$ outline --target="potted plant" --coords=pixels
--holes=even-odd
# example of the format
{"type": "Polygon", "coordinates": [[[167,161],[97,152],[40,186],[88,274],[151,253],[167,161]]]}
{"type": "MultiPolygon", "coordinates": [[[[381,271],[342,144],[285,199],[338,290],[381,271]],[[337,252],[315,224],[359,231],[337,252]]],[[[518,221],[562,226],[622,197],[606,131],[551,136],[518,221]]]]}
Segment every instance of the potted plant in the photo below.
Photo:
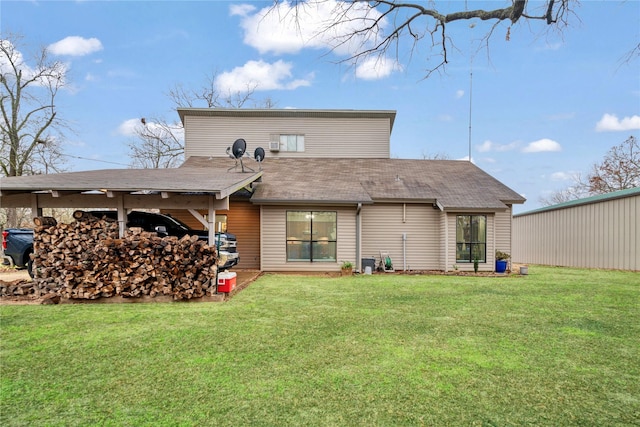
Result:
{"type": "Polygon", "coordinates": [[[503,273],[506,271],[508,263],[508,259],[510,258],[510,254],[497,250],[496,251],[495,255],[496,265],[495,269],[496,273],[503,273]]]}
{"type": "Polygon", "coordinates": [[[353,266],[352,262],[348,261],[343,261],[341,267],[341,274],[344,276],[349,276],[353,274],[353,266]]]}

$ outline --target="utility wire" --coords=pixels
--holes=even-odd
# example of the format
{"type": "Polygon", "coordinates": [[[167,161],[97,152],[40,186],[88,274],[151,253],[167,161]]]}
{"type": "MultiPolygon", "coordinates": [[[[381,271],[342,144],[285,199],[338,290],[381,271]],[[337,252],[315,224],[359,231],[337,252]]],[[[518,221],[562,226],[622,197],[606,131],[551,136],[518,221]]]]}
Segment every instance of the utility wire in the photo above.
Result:
{"type": "Polygon", "coordinates": [[[105,163],[123,166],[127,166],[128,167],[129,165],[121,163],[96,159],[88,158],[79,156],[75,156],[67,154],[60,154],[63,156],[78,159],[105,163]]]}

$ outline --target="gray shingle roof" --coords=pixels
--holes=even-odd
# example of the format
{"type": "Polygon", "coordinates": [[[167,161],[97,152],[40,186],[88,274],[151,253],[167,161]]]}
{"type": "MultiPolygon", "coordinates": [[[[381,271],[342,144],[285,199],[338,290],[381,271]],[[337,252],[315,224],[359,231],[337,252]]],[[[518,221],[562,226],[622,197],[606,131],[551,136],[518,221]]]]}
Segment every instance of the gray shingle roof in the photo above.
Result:
{"type": "MultiPolygon", "coordinates": [[[[524,198],[473,164],[465,161],[393,159],[365,159],[267,158],[262,165],[264,174],[261,182],[257,184],[251,200],[255,203],[370,203],[377,201],[437,202],[446,209],[505,209],[507,204],[524,204],[524,198]]],[[[190,157],[182,167],[224,169],[234,166],[233,159],[223,158],[190,157]]],[[[245,164],[258,171],[258,165],[252,159],[244,159],[245,164]]]]}
{"type": "Polygon", "coordinates": [[[226,172],[226,170],[214,170],[188,167],[169,169],[120,169],[100,170],[14,177],[4,177],[0,179],[0,191],[25,191],[25,192],[55,190],[60,191],[77,191],[104,190],[128,192],[145,191],[186,193],[192,192],[209,193],[217,193],[221,199],[242,188],[261,176],[261,172],[240,175],[226,172]]]}

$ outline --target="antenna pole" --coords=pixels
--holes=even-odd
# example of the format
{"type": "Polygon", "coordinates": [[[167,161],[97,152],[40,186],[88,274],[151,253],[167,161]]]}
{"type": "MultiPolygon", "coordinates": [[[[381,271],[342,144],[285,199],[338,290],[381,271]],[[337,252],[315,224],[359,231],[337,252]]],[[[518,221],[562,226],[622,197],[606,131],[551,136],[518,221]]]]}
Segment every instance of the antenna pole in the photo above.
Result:
{"type": "MultiPolygon", "coordinates": [[[[468,146],[468,161],[471,162],[472,160],[471,156],[472,152],[472,90],[473,64],[474,54],[472,50],[473,45],[472,32],[470,34],[470,50],[469,54],[470,56],[470,60],[469,67],[470,65],[469,95],[469,123],[468,146]]],[[[468,26],[472,31],[475,26],[475,22],[473,22],[468,26]]],[[[465,9],[466,11],[467,4],[465,0],[465,9]]]]}
{"type": "Polygon", "coordinates": [[[470,69],[470,81],[469,102],[469,122],[468,151],[468,159],[470,163],[471,161],[471,152],[472,130],[472,77],[473,73],[470,69]]]}

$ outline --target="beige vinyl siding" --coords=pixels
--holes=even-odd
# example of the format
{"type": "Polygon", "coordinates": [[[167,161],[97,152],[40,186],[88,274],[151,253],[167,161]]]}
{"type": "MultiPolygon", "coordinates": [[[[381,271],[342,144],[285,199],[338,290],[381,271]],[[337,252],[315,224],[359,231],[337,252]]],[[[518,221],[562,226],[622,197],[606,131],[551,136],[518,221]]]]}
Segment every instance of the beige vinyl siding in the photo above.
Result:
{"type": "MultiPolygon", "coordinates": [[[[491,272],[495,270],[496,230],[496,219],[494,213],[478,213],[467,212],[463,213],[447,213],[447,228],[448,236],[447,257],[448,261],[451,265],[447,265],[447,270],[451,270],[455,263],[460,271],[473,271],[473,263],[469,262],[461,263],[456,261],[456,219],[457,215],[485,215],[487,220],[486,224],[487,228],[486,233],[486,262],[479,262],[479,271],[491,272]]],[[[500,234],[501,232],[496,233],[500,234]]]]}
{"type": "Polygon", "coordinates": [[[211,117],[185,116],[185,158],[192,156],[203,156],[226,157],[226,148],[231,146],[236,139],[243,138],[247,142],[248,152],[252,156],[255,149],[260,146],[266,150],[266,162],[269,158],[286,157],[305,157],[330,158],[335,157],[390,158],[390,119],[358,118],[346,118],[270,117],[266,118],[254,117],[211,117]],[[305,138],[305,152],[269,151],[270,134],[302,134],[305,138]]]}
{"type": "Polygon", "coordinates": [[[392,259],[395,270],[424,270],[441,269],[441,247],[440,212],[433,208],[431,204],[377,204],[363,206],[361,211],[362,231],[362,247],[361,254],[363,258],[376,258],[376,267],[380,261],[380,251],[389,252],[392,259]],[[403,247],[403,232],[407,237],[403,247]]]}
{"type": "MultiPolygon", "coordinates": [[[[448,219],[448,215],[444,212],[440,211],[439,214],[440,238],[441,245],[440,249],[440,253],[439,266],[437,269],[445,271],[448,271],[452,268],[453,262],[450,262],[449,253],[448,247],[452,244],[449,240],[448,226],[449,224],[448,219]]],[[[452,243],[455,244],[455,241],[452,243]]]]}
{"type": "MultiPolygon", "coordinates": [[[[511,228],[512,220],[512,211],[510,209],[504,212],[499,212],[495,213],[495,250],[497,250],[511,254],[512,250],[511,246],[512,244],[512,232],[511,228]]],[[[495,255],[495,251],[491,254],[495,255]]]]}
{"type": "Polygon", "coordinates": [[[261,270],[266,271],[324,272],[329,271],[339,271],[342,261],[351,261],[355,266],[356,238],[356,207],[308,206],[262,206],[261,213],[261,228],[262,232],[261,249],[261,270]],[[286,211],[337,211],[337,262],[287,262],[286,255],[286,211]]]}
{"type": "Polygon", "coordinates": [[[631,270],[640,270],[640,258],[638,251],[640,244],[640,227],[637,222],[640,211],[640,195],[579,205],[518,216],[513,218],[513,262],[563,266],[631,270]]]}

